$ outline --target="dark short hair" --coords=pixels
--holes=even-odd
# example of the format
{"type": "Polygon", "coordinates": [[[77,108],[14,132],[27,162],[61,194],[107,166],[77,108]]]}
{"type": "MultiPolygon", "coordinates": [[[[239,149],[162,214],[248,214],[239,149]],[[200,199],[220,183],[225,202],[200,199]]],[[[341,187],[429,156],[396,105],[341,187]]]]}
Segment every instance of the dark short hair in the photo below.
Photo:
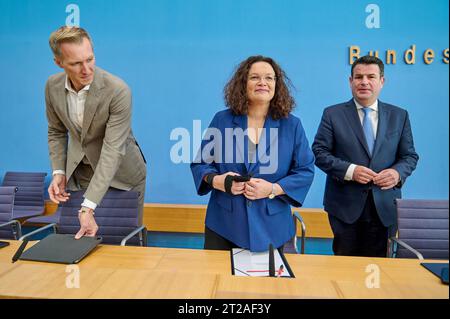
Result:
{"type": "Polygon", "coordinates": [[[374,56],[367,55],[359,58],[354,61],[351,68],[351,75],[353,78],[353,71],[356,65],[360,64],[364,64],[366,65],[371,64],[375,64],[379,66],[380,73],[380,77],[383,77],[384,75],[384,65],[381,59],[378,58],[374,56]]]}
{"type": "Polygon", "coordinates": [[[224,95],[225,103],[232,111],[236,115],[244,115],[248,114],[248,107],[247,84],[249,70],[254,63],[259,62],[265,62],[270,64],[274,70],[276,79],[274,98],[270,101],[269,112],[273,119],[278,119],[287,117],[295,106],[295,101],[290,93],[290,88],[293,88],[292,83],[277,63],[272,58],[259,55],[255,56],[251,56],[239,64],[231,78],[224,88],[224,95]]]}

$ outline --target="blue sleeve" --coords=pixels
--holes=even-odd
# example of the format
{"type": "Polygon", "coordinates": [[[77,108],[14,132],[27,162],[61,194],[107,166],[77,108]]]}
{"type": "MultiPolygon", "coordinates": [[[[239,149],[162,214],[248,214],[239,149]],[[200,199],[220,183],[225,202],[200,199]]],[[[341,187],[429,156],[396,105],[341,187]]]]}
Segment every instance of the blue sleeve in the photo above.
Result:
{"type": "Polygon", "coordinates": [[[333,155],[334,143],[335,138],[329,112],[325,110],[322,117],[321,122],[317,131],[312,147],[316,159],[315,162],[316,166],[334,179],[343,182],[346,173],[351,163],[343,160],[333,155]]]}
{"type": "Polygon", "coordinates": [[[217,115],[215,115],[208,128],[207,132],[202,140],[200,148],[194,160],[190,165],[191,170],[193,177],[196,189],[198,195],[205,195],[209,193],[212,189],[212,187],[204,181],[204,177],[208,174],[213,173],[219,174],[218,170],[214,161],[214,150],[211,152],[203,152],[206,145],[211,142],[214,138],[214,134],[208,134],[209,130],[217,128],[217,115]]]}
{"type": "Polygon", "coordinates": [[[397,157],[396,163],[391,167],[396,170],[397,170],[400,176],[400,186],[403,185],[407,177],[411,175],[412,172],[416,167],[419,157],[415,150],[414,145],[412,132],[409,117],[407,112],[405,110],[406,114],[404,124],[402,131],[400,140],[399,144],[397,148],[396,159],[397,157]]]}
{"type": "Polygon", "coordinates": [[[287,195],[280,195],[280,200],[281,199],[296,207],[301,207],[305,199],[314,178],[314,156],[311,150],[302,125],[299,119],[296,129],[295,136],[295,145],[292,162],[287,176],[277,181],[287,195]]]}

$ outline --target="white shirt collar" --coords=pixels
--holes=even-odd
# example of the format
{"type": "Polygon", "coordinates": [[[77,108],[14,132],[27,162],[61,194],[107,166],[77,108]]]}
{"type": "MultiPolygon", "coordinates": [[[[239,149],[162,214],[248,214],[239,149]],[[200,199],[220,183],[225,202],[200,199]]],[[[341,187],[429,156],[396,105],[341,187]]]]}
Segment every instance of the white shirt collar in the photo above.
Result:
{"type": "Polygon", "coordinates": [[[71,84],[67,75],[66,74],[65,84],[65,88],[69,91],[76,94],[80,93],[82,91],[88,91],[90,87],[90,83],[89,85],[87,85],[78,92],[77,92],[73,89],[71,84]]]}
{"type": "MultiPolygon", "coordinates": [[[[378,111],[378,100],[374,100],[376,101],[371,105],[367,106],[374,111],[378,111]]],[[[356,99],[354,99],[354,101],[356,105],[358,110],[364,108],[364,106],[362,106],[362,105],[358,103],[356,99]]]]}

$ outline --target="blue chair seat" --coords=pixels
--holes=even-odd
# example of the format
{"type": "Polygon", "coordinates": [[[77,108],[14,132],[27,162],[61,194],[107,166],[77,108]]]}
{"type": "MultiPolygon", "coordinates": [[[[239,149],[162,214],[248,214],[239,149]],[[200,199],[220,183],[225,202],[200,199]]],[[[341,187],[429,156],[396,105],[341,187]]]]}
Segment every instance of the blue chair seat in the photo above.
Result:
{"type": "Polygon", "coordinates": [[[39,207],[29,206],[17,206],[15,205],[13,214],[15,219],[27,218],[42,215],[44,212],[44,207],[40,206],[39,207]]]}
{"type": "MultiPolygon", "coordinates": [[[[107,244],[124,244],[124,238],[129,244],[136,245],[147,245],[147,232],[146,228],[139,224],[138,215],[138,201],[139,193],[132,191],[126,191],[111,189],[104,196],[102,201],[97,207],[95,211],[95,219],[99,228],[97,234],[103,238],[102,243],[107,244]]],[[[42,230],[54,226],[59,234],[75,234],[79,231],[80,227],[78,216],[78,212],[84,199],[84,191],[71,191],[70,199],[66,202],[59,204],[57,212],[54,215],[31,218],[26,221],[28,223],[46,223],[46,221],[50,221],[49,225],[43,227],[24,236],[29,237],[42,230]]]]}
{"type": "Polygon", "coordinates": [[[40,216],[31,218],[30,218],[25,221],[25,224],[44,224],[59,223],[60,213],[60,211],[58,211],[51,215],[40,216]]]}

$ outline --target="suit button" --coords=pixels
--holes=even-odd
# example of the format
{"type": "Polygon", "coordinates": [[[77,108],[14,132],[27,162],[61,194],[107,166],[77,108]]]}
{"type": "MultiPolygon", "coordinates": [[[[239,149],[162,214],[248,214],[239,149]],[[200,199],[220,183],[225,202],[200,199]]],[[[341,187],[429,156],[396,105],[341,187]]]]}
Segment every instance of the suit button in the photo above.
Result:
{"type": "Polygon", "coordinates": [[[78,165],[79,163],[75,161],[74,164],[74,165],[78,165]]]}
{"type": "Polygon", "coordinates": [[[365,189],[361,192],[364,194],[368,193],[368,190],[365,189]]]}
{"type": "Polygon", "coordinates": [[[249,200],[247,200],[247,205],[249,208],[252,204],[253,203],[249,200]]]}

